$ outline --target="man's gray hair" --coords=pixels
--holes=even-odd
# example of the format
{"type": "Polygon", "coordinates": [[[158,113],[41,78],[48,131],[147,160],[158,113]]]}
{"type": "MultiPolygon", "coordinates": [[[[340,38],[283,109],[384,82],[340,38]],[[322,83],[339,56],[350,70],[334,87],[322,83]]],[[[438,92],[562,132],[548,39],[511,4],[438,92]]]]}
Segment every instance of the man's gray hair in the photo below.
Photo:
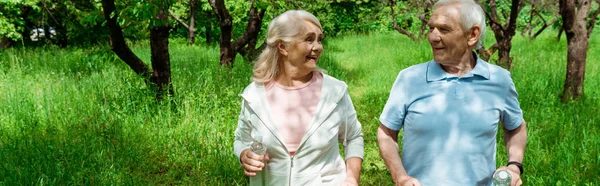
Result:
{"type": "Polygon", "coordinates": [[[444,5],[453,4],[457,3],[460,13],[460,18],[462,25],[463,30],[467,31],[477,24],[480,28],[480,35],[476,44],[475,50],[483,47],[483,42],[485,38],[486,29],[486,25],[485,14],[481,6],[473,0],[440,0],[433,5],[433,10],[444,5]]]}

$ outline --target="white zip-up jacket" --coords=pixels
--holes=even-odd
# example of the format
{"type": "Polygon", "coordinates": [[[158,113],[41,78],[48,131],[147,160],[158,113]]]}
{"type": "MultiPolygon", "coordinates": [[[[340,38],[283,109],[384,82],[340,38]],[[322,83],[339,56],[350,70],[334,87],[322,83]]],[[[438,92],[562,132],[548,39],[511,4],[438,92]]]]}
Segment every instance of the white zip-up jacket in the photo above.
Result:
{"type": "Polygon", "coordinates": [[[249,148],[255,136],[262,136],[262,141],[267,147],[270,160],[262,172],[250,178],[250,185],[294,186],[299,185],[333,185],[338,186],[346,177],[346,165],[344,159],[340,156],[339,142],[343,142],[345,158],[355,157],[364,158],[364,145],[361,125],[356,116],[356,112],[348,93],[347,84],[323,73],[323,82],[320,99],[312,122],[304,135],[294,157],[290,155],[284,144],[284,140],[272,123],[270,110],[263,84],[252,82],[241,95],[243,99],[241,112],[238,121],[238,125],[235,131],[234,153],[239,159],[242,151],[249,148]],[[263,185],[261,174],[265,174],[265,182],[263,185]]]}

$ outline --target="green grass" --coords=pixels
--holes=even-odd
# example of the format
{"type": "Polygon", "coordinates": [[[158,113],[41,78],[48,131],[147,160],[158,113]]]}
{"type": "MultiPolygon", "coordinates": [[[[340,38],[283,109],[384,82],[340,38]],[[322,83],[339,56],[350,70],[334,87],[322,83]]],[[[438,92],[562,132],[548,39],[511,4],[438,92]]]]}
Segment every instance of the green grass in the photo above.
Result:
{"type": "MultiPolygon", "coordinates": [[[[170,47],[173,78],[176,95],[163,102],[155,102],[152,90],[106,47],[60,49],[51,47],[43,49],[11,49],[0,52],[0,163],[0,185],[245,185],[247,181],[232,151],[233,137],[241,99],[238,95],[250,81],[252,67],[239,58],[232,69],[223,69],[218,67],[218,47],[188,46],[180,42],[173,42],[170,47]]],[[[553,33],[531,41],[518,37],[513,42],[514,69],[512,73],[528,125],[529,141],[524,163],[526,172],[523,176],[526,185],[595,185],[600,181],[600,119],[596,118],[600,104],[600,63],[600,39],[591,39],[586,70],[585,97],[577,101],[562,104],[559,100],[564,80],[566,64],[566,41],[557,42],[553,33]]],[[[397,73],[403,68],[432,59],[427,41],[413,42],[396,33],[368,35],[352,35],[327,39],[324,56],[318,63],[332,75],[347,82],[364,131],[366,154],[361,177],[361,185],[391,185],[391,177],[379,155],[375,136],[379,117],[397,73]]],[[[150,60],[148,44],[135,44],[133,49],[145,62],[150,60]]],[[[498,145],[498,166],[506,161],[504,146],[498,145]]],[[[489,34],[485,42],[490,43],[494,40],[489,34]]]]}

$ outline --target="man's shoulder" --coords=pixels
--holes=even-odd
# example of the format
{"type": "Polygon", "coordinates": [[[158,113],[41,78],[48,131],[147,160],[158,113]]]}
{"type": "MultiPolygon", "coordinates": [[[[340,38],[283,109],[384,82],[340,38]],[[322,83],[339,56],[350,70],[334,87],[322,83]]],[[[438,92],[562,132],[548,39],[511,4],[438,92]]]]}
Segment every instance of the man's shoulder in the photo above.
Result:
{"type": "Polygon", "coordinates": [[[425,73],[427,72],[428,66],[431,61],[426,61],[428,62],[424,62],[410,66],[406,68],[405,68],[399,72],[399,76],[405,78],[412,78],[425,77],[425,73]]]}
{"type": "Polygon", "coordinates": [[[490,73],[491,79],[502,81],[512,81],[510,71],[507,70],[495,64],[492,64],[488,62],[484,61],[484,63],[488,68],[490,73]]]}

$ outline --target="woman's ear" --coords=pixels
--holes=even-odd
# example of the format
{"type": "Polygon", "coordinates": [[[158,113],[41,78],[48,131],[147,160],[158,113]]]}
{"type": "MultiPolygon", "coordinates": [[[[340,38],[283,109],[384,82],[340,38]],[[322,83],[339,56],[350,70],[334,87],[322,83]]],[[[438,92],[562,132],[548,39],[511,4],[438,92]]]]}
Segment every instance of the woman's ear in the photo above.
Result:
{"type": "Polygon", "coordinates": [[[277,41],[277,46],[278,50],[281,55],[286,56],[288,55],[288,52],[285,45],[282,41],[277,41]]]}

